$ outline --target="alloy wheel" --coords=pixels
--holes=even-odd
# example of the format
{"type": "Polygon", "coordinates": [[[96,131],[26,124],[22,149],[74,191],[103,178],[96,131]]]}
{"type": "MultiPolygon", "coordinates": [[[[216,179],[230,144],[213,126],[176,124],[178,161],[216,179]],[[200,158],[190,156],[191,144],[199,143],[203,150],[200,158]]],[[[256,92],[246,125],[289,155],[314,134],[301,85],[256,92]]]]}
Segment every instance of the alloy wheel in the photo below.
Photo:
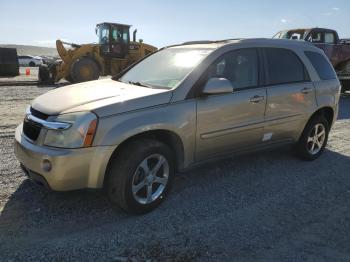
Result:
{"type": "Polygon", "coordinates": [[[152,154],[144,159],[138,166],[133,176],[132,185],[132,193],[134,198],[138,203],[143,204],[149,204],[158,199],[164,191],[168,182],[169,174],[169,164],[167,160],[163,155],[159,154],[152,154]]]}
{"type": "Polygon", "coordinates": [[[326,136],[326,129],[324,125],[320,123],[319,123],[314,126],[309,135],[307,141],[307,148],[308,152],[312,155],[315,155],[320,152],[325,142],[326,136]]]}

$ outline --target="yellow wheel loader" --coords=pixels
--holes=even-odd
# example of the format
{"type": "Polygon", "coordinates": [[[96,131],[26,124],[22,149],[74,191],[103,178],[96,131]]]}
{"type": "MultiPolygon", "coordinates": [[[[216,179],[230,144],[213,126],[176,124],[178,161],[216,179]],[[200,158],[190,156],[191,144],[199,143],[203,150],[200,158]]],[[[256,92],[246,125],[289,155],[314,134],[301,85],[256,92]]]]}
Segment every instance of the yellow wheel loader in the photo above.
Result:
{"type": "Polygon", "coordinates": [[[81,45],[64,42],[60,40],[55,41],[58,53],[61,59],[49,64],[46,64],[39,67],[39,83],[46,84],[53,84],[64,78],[71,83],[75,83],[99,79],[100,76],[115,75],[133,63],[153,52],[157,50],[156,47],[143,43],[142,40],[136,41],[136,29],[133,33],[133,40],[130,42],[130,25],[114,23],[104,23],[97,24],[96,30],[99,40],[98,44],[85,44],[81,45]],[[71,49],[66,49],[63,45],[70,45],[71,49]]]}

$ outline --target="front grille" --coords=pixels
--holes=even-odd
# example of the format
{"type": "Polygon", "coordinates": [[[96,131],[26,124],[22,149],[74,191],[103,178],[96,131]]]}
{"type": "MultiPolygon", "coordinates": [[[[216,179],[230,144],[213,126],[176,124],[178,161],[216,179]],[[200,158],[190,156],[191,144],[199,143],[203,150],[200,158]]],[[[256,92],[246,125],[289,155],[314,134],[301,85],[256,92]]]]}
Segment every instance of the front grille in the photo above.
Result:
{"type": "Polygon", "coordinates": [[[43,120],[45,120],[50,116],[37,110],[31,107],[30,106],[30,111],[32,115],[43,120]]]}
{"type": "Polygon", "coordinates": [[[40,133],[41,129],[41,127],[40,126],[36,124],[31,121],[29,121],[26,119],[25,118],[23,125],[23,133],[30,139],[34,141],[36,141],[40,133]]]}
{"type": "MultiPolygon", "coordinates": [[[[39,136],[42,127],[41,125],[26,118],[24,120],[23,127],[23,131],[24,135],[33,141],[36,141],[39,136]]],[[[31,107],[30,108],[30,114],[40,119],[45,120],[50,116],[37,110],[31,107]]]]}

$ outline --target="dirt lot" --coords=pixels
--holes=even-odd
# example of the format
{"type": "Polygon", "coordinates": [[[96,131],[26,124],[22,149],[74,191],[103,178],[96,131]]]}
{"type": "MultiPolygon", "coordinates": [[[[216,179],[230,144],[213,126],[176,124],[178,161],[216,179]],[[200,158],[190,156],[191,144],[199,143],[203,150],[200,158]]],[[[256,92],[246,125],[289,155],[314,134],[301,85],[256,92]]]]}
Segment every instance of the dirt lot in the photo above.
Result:
{"type": "Polygon", "coordinates": [[[19,76],[13,77],[0,77],[0,86],[15,85],[16,85],[19,83],[24,83],[28,85],[30,81],[31,82],[38,81],[38,74],[39,68],[37,67],[20,67],[19,70],[19,76]],[[30,74],[26,75],[26,69],[28,70],[29,68],[29,73],[30,74]]]}
{"type": "Polygon", "coordinates": [[[323,156],[315,162],[304,162],[292,156],[289,149],[281,149],[232,158],[206,165],[178,176],[168,200],[154,212],[141,216],[129,216],[111,205],[101,192],[90,192],[50,193],[27,180],[14,156],[12,147],[14,127],[21,122],[26,106],[34,97],[51,89],[50,87],[22,86],[0,86],[0,158],[0,261],[35,260],[128,261],[188,260],[216,261],[350,261],[350,96],[341,97],[340,115],[331,133],[329,144],[323,156]]]}

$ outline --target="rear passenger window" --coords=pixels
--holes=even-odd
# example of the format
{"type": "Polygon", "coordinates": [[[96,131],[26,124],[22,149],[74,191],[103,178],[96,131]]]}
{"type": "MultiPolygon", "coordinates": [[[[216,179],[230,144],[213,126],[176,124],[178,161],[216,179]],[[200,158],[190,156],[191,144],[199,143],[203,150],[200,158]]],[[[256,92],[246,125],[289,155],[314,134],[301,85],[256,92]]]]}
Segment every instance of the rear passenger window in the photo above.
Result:
{"type": "Polygon", "coordinates": [[[235,89],[239,89],[251,87],[254,87],[258,85],[258,64],[257,53],[256,49],[241,49],[236,51],[230,52],[224,55],[215,63],[211,66],[209,74],[209,78],[214,77],[222,77],[228,79],[232,84],[235,89]]]}
{"type": "Polygon", "coordinates": [[[325,80],[336,79],[336,75],[331,65],[324,56],[318,53],[309,51],[305,51],[305,55],[306,55],[313,66],[317,72],[320,78],[320,79],[325,80]]]}
{"type": "Polygon", "coordinates": [[[326,32],[325,35],[325,43],[328,44],[334,44],[335,42],[335,40],[334,33],[326,32]]]}
{"type": "Polygon", "coordinates": [[[298,58],[296,54],[291,51],[286,49],[274,48],[266,48],[266,54],[267,62],[268,70],[267,68],[268,74],[269,84],[272,85],[287,83],[308,81],[309,79],[304,66],[300,59],[298,58]]]}

